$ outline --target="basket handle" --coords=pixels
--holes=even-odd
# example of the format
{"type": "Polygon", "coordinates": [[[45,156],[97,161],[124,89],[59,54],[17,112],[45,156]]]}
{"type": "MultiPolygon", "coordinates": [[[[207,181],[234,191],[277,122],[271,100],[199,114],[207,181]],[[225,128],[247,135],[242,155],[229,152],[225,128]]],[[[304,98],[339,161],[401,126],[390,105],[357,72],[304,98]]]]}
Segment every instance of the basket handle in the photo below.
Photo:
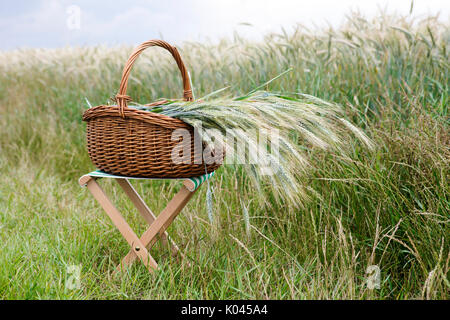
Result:
{"type": "Polygon", "coordinates": [[[124,67],[118,94],[115,97],[119,107],[119,111],[122,118],[124,118],[124,108],[127,108],[127,103],[132,99],[126,94],[127,88],[129,75],[131,71],[133,65],[135,61],[143,50],[153,46],[158,46],[163,48],[167,50],[171,53],[177,64],[182,76],[183,82],[183,97],[185,101],[192,101],[193,99],[192,91],[189,76],[185,66],[178,51],[176,47],[172,46],[168,43],[162,40],[150,40],[143,43],[136,48],[130,56],[124,67]]]}

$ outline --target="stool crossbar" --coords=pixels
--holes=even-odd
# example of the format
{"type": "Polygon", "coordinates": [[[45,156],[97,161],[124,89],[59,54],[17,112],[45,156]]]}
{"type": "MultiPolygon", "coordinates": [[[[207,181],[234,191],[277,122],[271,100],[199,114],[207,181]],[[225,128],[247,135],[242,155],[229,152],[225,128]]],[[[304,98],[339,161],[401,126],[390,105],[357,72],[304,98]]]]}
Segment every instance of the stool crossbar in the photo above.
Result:
{"type": "MultiPolygon", "coordinates": [[[[113,175],[97,170],[82,176],[79,180],[80,186],[86,186],[93,196],[105,211],[130,246],[130,251],[122,260],[115,272],[122,270],[139,258],[151,273],[158,266],[154,258],[150,255],[149,251],[159,238],[165,243],[170,244],[171,249],[174,253],[179,252],[179,248],[175,243],[168,235],[166,231],[175,218],[186,205],[203,182],[212,177],[214,172],[197,177],[183,179],[183,184],[181,188],[169,202],[160,214],[156,217],[148,207],[141,197],[129,182],[132,179],[140,180],[148,178],[142,178],[119,176],[113,175]],[[149,225],[148,229],[139,238],[131,228],[97,182],[100,178],[110,178],[116,180],[125,193],[149,225]]],[[[162,180],[160,179],[149,179],[152,180],[162,180]]]]}

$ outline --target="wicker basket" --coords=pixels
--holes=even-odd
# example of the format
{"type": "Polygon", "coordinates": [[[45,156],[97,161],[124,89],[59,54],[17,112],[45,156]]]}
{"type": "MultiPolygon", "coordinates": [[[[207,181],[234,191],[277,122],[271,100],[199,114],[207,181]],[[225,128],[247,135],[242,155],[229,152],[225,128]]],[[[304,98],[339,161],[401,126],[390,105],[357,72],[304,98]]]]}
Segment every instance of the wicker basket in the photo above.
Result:
{"type": "MultiPolygon", "coordinates": [[[[176,48],[161,40],[150,40],[137,47],[129,58],[124,68],[120,85],[119,92],[116,96],[117,106],[100,105],[86,110],[83,115],[83,120],[87,122],[87,146],[90,158],[96,167],[108,173],[127,176],[155,178],[184,178],[197,176],[214,171],[221,165],[220,163],[204,164],[202,154],[206,146],[204,142],[196,153],[194,147],[194,128],[181,120],[159,114],[127,107],[127,103],[132,99],[126,93],[129,75],[134,62],[142,51],[151,46],[158,46],[164,48],[170,52],[175,60],[182,75],[184,91],[184,100],[189,101],[193,100],[189,77],[183,62],[176,48]],[[172,158],[172,151],[175,146],[180,145],[180,141],[172,141],[172,132],[177,129],[187,129],[191,135],[190,149],[191,163],[173,163],[172,158]]],[[[161,103],[149,104],[156,105],[161,103]]]]}

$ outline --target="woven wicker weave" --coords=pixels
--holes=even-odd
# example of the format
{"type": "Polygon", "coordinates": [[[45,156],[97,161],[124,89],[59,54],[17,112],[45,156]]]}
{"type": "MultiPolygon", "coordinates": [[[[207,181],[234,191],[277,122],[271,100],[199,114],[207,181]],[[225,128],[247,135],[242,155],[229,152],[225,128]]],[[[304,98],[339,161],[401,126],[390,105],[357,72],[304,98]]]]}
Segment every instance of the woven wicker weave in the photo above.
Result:
{"type": "MultiPolygon", "coordinates": [[[[183,62],[176,48],[161,40],[150,40],[137,47],[128,59],[123,71],[119,92],[116,96],[117,106],[100,105],[86,110],[83,115],[83,120],[87,122],[87,145],[90,158],[97,168],[111,174],[140,177],[159,178],[184,178],[197,176],[212,172],[219,167],[220,163],[209,164],[205,165],[202,160],[202,150],[194,150],[194,128],[181,120],[169,117],[161,114],[130,108],[126,105],[132,99],[126,95],[129,74],[135,61],[141,52],[150,46],[158,46],[164,48],[170,52],[175,60],[182,75],[184,91],[183,98],[187,101],[193,100],[189,77],[183,62]],[[179,145],[181,141],[172,141],[172,132],[177,129],[187,129],[191,135],[190,149],[191,159],[190,163],[184,164],[172,162],[172,151],[175,146],[179,145]]],[[[201,149],[205,148],[204,142],[201,149]]],[[[152,105],[161,104],[157,102],[152,105]]]]}

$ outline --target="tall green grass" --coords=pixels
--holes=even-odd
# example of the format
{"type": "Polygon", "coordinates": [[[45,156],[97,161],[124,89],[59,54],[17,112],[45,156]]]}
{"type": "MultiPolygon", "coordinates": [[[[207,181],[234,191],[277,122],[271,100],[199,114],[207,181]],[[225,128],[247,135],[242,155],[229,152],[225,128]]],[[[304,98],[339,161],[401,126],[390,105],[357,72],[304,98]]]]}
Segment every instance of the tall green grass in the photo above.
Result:
{"type": "MultiPolygon", "coordinates": [[[[173,259],[162,246],[153,251],[162,268],[152,276],[138,263],[123,277],[113,277],[110,272],[128,250],[127,245],[86,190],[78,186],[76,178],[93,169],[85,148],[85,127],[81,120],[85,96],[94,104],[103,104],[116,93],[123,65],[132,47],[96,47],[18,50],[0,53],[0,241],[0,297],[4,299],[21,298],[232,298],[433,299],[449,297],[449,181],[450,137],[448,128],[450,31],[448,23],[444,25],[431,16],[418,22],[406,17],[381,15],[372,21],[354,15],[338,30],[310,30],[300,25],[294,33],[268,34],[263,42],[255,43],[241,39],[225,40],[216,45],[201,43],[186,43],[179,49],[191,73],[196,96],[202,96],[228,85],[233,95],[242,95],[291,67],[293,71],[262,89],[284,93],[305,93],[343,105],[347,117],[362,128],[376,145],[371,153],[355,139],[348,140],[349,156],[344,159],[338,154],[316,150],[309,153],[313,168],[304,181],[312,197],[301,209],[289,204],[278,204],[272,196],[263,197],[249,186],[247,177],[234,167],[222,166],[213,180],[215,220],[211,224],[207,218],[205,199],[206,189],[202,187],[169,230],[188,258],[184,260],[173,259]],[[82,265],[80,290],[66,290],[67,265],[82,265]],[[381,288],[367,289],[365,271],[372,264],[381,268],[381,288]]],[[[165,52],[151,48],[139,58],[130,78],[129,93],[137,102],[148,102],[161,97],[181,97],[181,80],[175,64],[165,52]]],[[[155,212],[159,212],[178,187],[174,182],[134,183],[155,212]]],[[[140,233],[146,228],[122,194],[109,181],[102,184],[140,233]]]]}

